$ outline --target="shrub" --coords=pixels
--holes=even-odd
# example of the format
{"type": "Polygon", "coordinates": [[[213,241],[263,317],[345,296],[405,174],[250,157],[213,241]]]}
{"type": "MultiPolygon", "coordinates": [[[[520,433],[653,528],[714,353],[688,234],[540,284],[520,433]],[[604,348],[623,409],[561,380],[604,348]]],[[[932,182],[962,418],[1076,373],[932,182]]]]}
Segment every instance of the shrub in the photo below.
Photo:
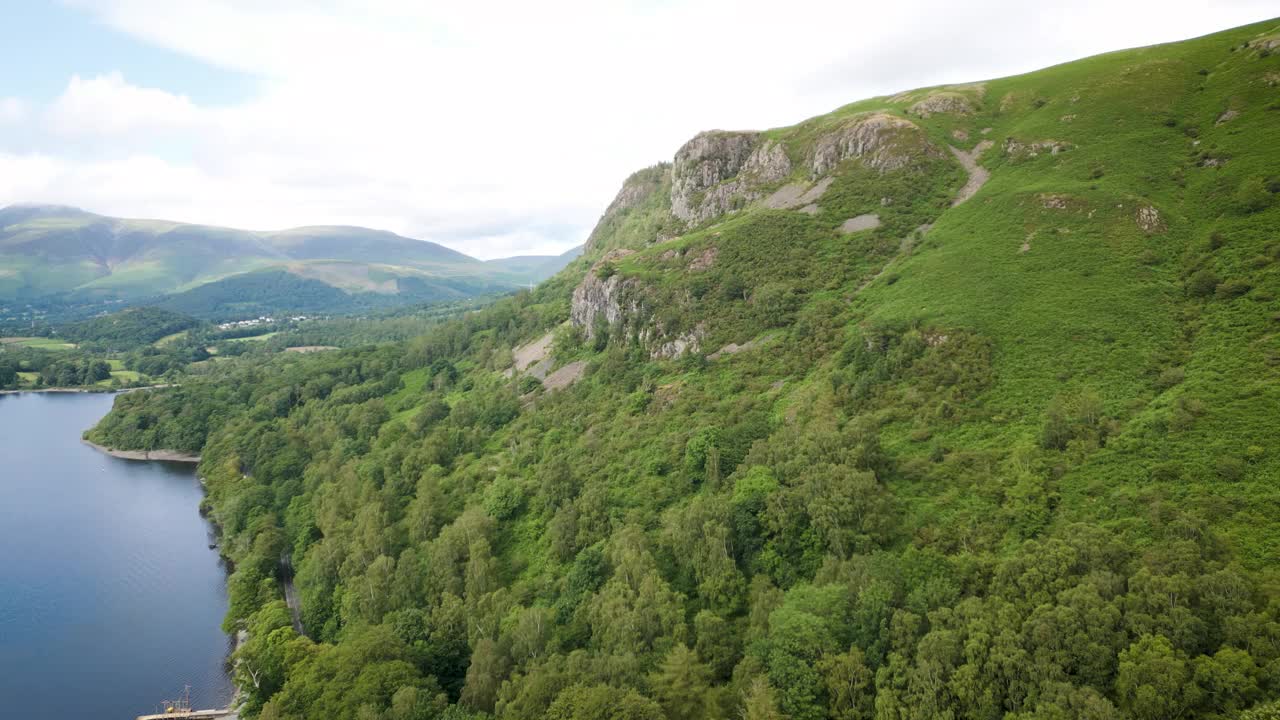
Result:
{"type": "Polygon", "coordinates": [[[1246,469],[1246,465],[1243,460],[1235,457],[1225,457],[1219,459],[1215,466],[1215,473],[1222,480],[1229,482],[1236,482],[1243,479],[1246,469]]]}
{"type": "Polygon", "coordinates": [[[515,480],[511,478],[500,478],[491,485],[484,499],[484,508],[487,514],[497,520],[505,520],[514,516],[520,509],[523,504],[524,499],[520,488],[515,480]]]}
{"type": "Polygon", "coordinates": [[[1252,285],[1247,281],[1240,279],[1232,279],[1221,283],[1216,287],[1215,292],[1218,298],[1228,299],[1238,297],[1247,293],[1252,289],[1252,285]]]}
{"type": "Polygon", "coordinates": [[[1193,274],[1186,282],[1186,291],[1189,296],[1196,297],[1206,297],[1214,293],[1221,282],[1221,278],[1211,270],[1205,269],[1193,274]]]}
{"type": "Polygon", "coordinates": [[[1166,369],[1161,373],[1156,382],[1157,387],[1163,390],[1173,387],[1181,383],[1185,378],[1185,370],[1180,367],[1172,367],[1166,369]]]}
{"type": "Polygon", "coordinates": [[[1264,210],[1271,204],[1272,198],[1271,194],[1267,189],[1263,178],[1255,176],[1242,181],[1235,194],[1234,199],[1237,209],[1243,213],[1254,213],[1264,210]]]}
{"type": "Polygon", "coordinates": [[[576,325],[567,325],[557,329],[554,334],[552,349],[552,354],[558,361],[567,361],[576,355],[583,346],[584,334],[581,328],[576,325]]]}

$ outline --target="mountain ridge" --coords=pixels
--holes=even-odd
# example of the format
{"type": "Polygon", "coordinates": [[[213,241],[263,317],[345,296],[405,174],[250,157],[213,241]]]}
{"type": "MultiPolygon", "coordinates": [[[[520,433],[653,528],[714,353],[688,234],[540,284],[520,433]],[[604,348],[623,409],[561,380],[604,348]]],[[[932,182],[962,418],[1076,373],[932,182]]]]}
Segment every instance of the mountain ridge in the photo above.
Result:
{"type": "Polygon", "coordinates": [[[242,275],[274,269],[334,287],[345,293],[406,294],[414,301],[456,298],[515,289],[546,278],[573,257],[550,256],[486,263],[436,243],[405,237],[391,232],[353,226],[306,226],[276,231],[253,231],[163,220],[111,218],[68,206],[17,204],[0,209],[0,300],[32,300],[63,296],[77,301],[142,300],[185,292],[242,275]],[[400,287],[407,282],[417,290],[400,287]]]}

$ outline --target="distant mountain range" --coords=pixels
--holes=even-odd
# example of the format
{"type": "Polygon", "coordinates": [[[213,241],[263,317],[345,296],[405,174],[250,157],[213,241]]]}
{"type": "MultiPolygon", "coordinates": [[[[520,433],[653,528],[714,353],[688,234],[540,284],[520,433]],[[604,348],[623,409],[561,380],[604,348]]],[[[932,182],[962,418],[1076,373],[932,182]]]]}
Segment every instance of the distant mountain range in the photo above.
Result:
{"type": "Polygon", "coordinates": [[[142,220],[107,217],[66,206],[14,205],[0,209],[0,304],[51,303],[153,303],[201,316],[214,317],[264,311],[336,312],[413,303],[455,300],[523,287],[551,276],[580,254],[580,247],[559,256],[522,256],[484,262],[434,243],[362,227],[312,226],[273,232],[258,232],[161,220],[142,220]]]}

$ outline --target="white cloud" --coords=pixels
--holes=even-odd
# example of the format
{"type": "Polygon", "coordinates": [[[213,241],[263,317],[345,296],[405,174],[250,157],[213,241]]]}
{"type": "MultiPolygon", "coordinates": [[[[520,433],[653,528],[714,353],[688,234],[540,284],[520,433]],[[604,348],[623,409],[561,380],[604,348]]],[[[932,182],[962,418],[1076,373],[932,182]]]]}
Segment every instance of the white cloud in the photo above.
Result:
{"type": "Polygon", "coordinates": [[[27,104],[22,100],[18,98],[8,97],[0,97],[0,126],[8,124],[16,124],[23,121],[26,117],[27,113],[27,104]]]}
{"type": "Polygon", "coordinates": [[[63,92],[48,108],[49,126],[58,133],[74,135],[112,135],[137,131],[190,128],[197,123],[200,112],[189,99],[160,90],[138,87],[127,83],[119,71],[86,79],[74,74],[63,92]]]}
{"type": "MultiPolygon", "coordinates": [[[[240,0],[99,0],[83,6],[114,27],[148,42],[261,78],[259,95],[229,107],[199,107],[183,96],[132,85],[119,75],[73,79],[47,112],[58,138],[44,149],[61,170],[39,190],[46,197],[100,211],[262,228],[333,222],[371,225],[439,241],[479,257],[558,251],[581,241],[628,172],[670,157],[681,142],[703,128],[787,125],[857,99],[917,86],[1005,75],[1120,47],[1178,39],[1259,19],[1274,11],[1267,2],[1190,0],[1029,4],[1018,1],[865,3],[793,0],[783,6],[762,0],[635,0],[625,3],[557,0],[535,3],[420,3],[407,0],[327,0],[317,3],[240,0]]],[[[27,198],[0,184],[0,202],[27,198]]]]}

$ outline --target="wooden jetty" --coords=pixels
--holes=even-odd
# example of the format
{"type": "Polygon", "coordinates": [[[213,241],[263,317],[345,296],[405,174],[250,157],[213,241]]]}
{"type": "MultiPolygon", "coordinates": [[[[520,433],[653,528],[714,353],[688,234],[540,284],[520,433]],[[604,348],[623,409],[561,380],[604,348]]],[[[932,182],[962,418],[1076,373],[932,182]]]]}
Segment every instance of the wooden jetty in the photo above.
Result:
{"type": "Polygon", "coordinates": [[[177,700],[164,700],[161,704],[165,712],[137,716],[136,720],[219,720],[225,718],[238,718],[237,714],[229,708],[219,709],[192,710],[190,703],[190,685],[184,688],[183,694],[177,700]]]}

